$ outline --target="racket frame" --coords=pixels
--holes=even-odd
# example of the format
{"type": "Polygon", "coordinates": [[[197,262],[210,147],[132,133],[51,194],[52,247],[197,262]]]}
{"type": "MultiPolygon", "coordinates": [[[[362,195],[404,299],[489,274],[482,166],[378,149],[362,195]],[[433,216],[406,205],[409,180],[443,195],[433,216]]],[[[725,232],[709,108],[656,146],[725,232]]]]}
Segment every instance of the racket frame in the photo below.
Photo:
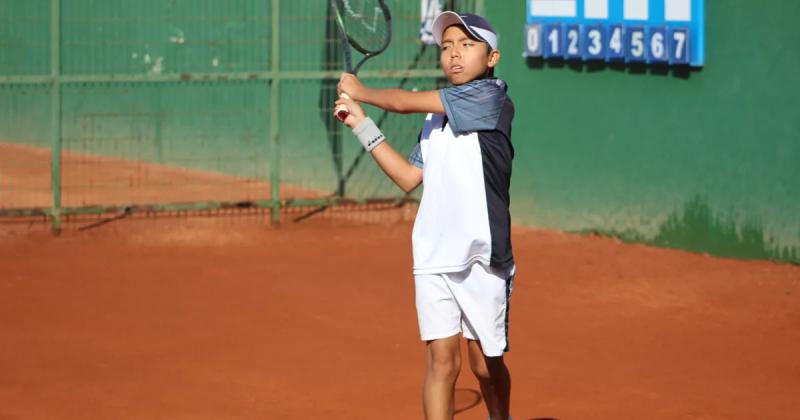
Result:
{"type": "MultiPolygon", "coordinates": [[[[343,50],[346,72],[355,75],[367,60],[380,54],[388,48],[392,38],[392,19],[390,11],[384,0],[376,0],[383,14],[386,22],[386,34],[384,42],[378,50],[374,51],[366,50],[358,41],[347,34],[343,19],[340,13],[339,4],[344,0],[331,0],[331,5],[337,27],[340,42],[343,50]],[[351,46],[364,55],[354,68],[353,68],[351,46]]],[[[350,113],[345,104],[337,106],[335,113],[339,121],[344,121],[350,113]]],[[[350,99],[346,93],[341,93],[340,98],[350,99]]]]}

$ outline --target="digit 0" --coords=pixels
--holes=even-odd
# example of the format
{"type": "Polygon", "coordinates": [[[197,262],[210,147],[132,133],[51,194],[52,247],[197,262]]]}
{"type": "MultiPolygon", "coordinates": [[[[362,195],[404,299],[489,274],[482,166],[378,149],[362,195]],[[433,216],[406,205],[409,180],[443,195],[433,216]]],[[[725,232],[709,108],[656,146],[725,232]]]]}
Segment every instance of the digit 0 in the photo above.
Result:
{"type": "Polygon", "coordinates": [[[541,45],[542,29],[541,24],[533,24],[527,26],[526,31],[526,52],[528,57],[542,57],[542,43],[541,45]]]}

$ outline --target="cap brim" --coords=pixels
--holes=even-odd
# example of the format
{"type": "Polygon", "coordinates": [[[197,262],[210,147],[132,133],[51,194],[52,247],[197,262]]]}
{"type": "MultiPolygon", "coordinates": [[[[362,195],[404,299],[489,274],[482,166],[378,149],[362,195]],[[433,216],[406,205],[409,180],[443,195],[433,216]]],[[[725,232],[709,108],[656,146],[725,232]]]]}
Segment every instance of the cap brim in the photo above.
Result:
{"type": "Polygon", "coordinates": [[[457,13],[450,11],[446,11],[439,14],[434,21],[432,30],[435,41],[437,45],[441,46],[444,32],[447,28],[453,25],[461,25],[474,37],[478,39],[482,38],[473,32],[457,13]]]}

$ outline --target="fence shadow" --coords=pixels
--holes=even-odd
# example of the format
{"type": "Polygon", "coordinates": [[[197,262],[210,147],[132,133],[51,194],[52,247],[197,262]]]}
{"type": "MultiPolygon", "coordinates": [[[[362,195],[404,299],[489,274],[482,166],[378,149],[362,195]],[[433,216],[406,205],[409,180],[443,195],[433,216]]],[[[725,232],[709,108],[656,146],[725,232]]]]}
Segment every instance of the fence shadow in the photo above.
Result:
{"type": "MultiPolygon", "coordinates": [[[[482,403],[482,397],[480,391],[473,389],[460,388],[455,390],[455,408],[454,413],[457,414],[462,413],[476,407],[482,403]]],[[[560,420],[555,417],[533,417],[531,418],[527,418],[527,420],[560,420]]]]}
{"type": "Polygon", "coordinates": [[[458,414],[478,406],[482,401],[482,397],[479,391],[472,389],[466,389],[463,388],[455,390],[455,408],[454,413],[458,414]]]}

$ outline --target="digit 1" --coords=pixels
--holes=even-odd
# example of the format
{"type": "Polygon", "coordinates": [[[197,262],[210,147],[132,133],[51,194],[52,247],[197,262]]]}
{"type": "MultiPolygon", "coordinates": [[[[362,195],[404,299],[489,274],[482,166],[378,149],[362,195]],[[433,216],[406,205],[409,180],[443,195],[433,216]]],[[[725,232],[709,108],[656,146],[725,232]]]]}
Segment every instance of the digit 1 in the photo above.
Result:
{"type": "Polygon", "coordinates": [[[562,26],[559,24],[551,24],[546,26],[545,32],[547,38],[546,42],[545,55],[546,58],[557,57],[563,57],[562,46],[562,26]]]}

